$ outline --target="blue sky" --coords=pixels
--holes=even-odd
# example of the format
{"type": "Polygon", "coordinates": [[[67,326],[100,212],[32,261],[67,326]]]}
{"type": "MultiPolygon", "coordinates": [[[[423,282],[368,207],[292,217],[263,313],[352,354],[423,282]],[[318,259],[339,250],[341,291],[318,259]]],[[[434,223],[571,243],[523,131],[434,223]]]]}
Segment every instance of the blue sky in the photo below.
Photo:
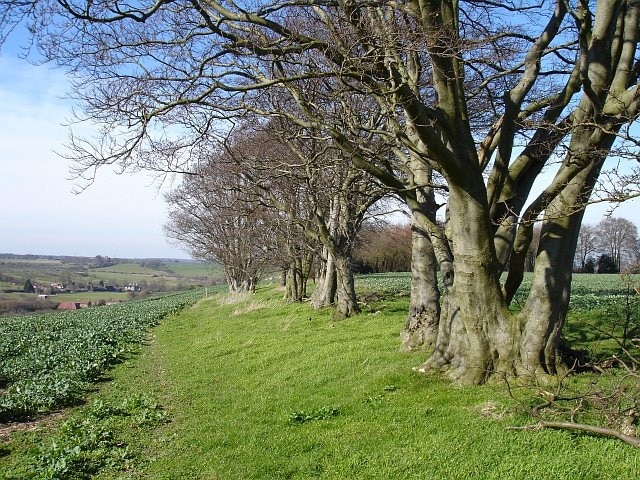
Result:
{"type": "MultiPolygon", "coordinates": [[[[45,66],[35,66],[17,56],[18,33],[0,52],[0,253],[70,255],[148,258],[153,257],[186,258],[188,254],[165,239],[162,228],[167,219],[165,202],[152,177],[143,173],[118,175],[106,169],[99,172],[96,182],[79,196],[72,193],[74,185],[69,179],[69,162],[55,153],[64,151],[68,130],[63,125],[70,120],[73,103],[63,99],[69,88],[68,80],[61,71],[45,66]]],[[[627,218],[640,227],[640,198],[622,205],[613,215],[627,218]]],[[[607,207],[601,204],[588,207],[585,223],[595,224],[601,219],[607,207]]]]}
{"type": "Polygon", "coordinates": [[[72,193],[74,184],[69,178],[69,162],[54,152],[64,152],[68,131],[63,125],[71,118],[72,102],[63,99],[69,87],[68,81],[61,71],[45,66],[35,66],[19,58],[13,45],[9,44],[0,53],[0,253],[68,255],[148,258],[153,257],[186,258],[187,254],[178,248],[170,245],[163,235],[162,226],[166,221],[166,204],[152,177],[144,174],[117,175],[107,169],[100,171],[96,182],[79,196],[72,193]]]}

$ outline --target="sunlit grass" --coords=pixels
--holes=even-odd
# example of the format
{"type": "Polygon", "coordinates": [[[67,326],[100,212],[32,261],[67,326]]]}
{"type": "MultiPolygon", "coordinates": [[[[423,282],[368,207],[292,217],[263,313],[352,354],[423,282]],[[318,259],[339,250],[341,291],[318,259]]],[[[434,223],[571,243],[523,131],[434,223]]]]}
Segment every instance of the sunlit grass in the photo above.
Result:
{"type": "Polygon", "coordinates": [[[166,388],[162,392],[174,421],[161,430],[149,448],[154,459],[145,470],[144,478],[222,478],[227,479],[276,478],[438,478],[633,478],[640,464],[640,453],[614,441],[563,432],[505,432],[505,426],[525,423],[517,405],[501,387],[453,388],[447,382],[413,373],[411,367],[423,361],[424,353],[400,354],[398,335],[406,314],[391,302],[374,306],[383,314],[367,313],[343,322],[331,322],[329,312],[313,312],[307,305],[290,306],[273,299],[273,293],[267,290],[239,304],[226,304],[225,297],[212,298],[157,329],[154,361],[159,360],[166,388]],[[263,301],[265,308],[250,309],[241,315],[233,315],[244,305],[263,301]],[[309,417],[308,421],[299,422],[294,419],[309,417]]]}

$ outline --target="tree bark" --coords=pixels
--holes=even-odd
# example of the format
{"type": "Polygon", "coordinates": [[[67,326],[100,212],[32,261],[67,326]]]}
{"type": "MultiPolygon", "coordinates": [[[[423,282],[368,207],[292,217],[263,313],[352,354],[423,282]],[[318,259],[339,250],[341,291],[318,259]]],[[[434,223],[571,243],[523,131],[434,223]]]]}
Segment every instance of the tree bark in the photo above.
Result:
{"type": "Polygon", "coordinates": [[[259,279],[258,277],[247,274],[243,271],[237,269],[225,268],[225,273],[227,281],[228,287],[230,293],[240,293],[245,292],[254,293],[259,279]]]}
{"type": "Polygon", "coordinates": [[[322,268],[319,277],[316,281],[316,286],[311,297],[311,304],[314,309],[318,309],[334,305],[336,300],[337,282],[335,260],[327,248],[325,247],[322,253],[322,268]]]}
{"type": "Polygon", "coordinates": [[[335,309],[333,319],[341,320],[352,316],[360,312],[355,289],[355,285],[351,259],[350,256],[336,256],[335,260],[336,274],[336,285],[337,283],[335,309]]]}
{"type": "Polygon", "coordinates": [[[437,338],[440,314],[440,294],[437,283],[437,273],[438,267],[432,243],[427,232],[420,228],[415,219],[412,223],[411,291],[409,313],[401,335],[401,351],[409,351],[419,347],[430,349],[434,347],[437,338]]]}
{"type": "Polygon", "coordinates": [[[444,369],[453,380],[460,384],[481,384],[495,371],[510,371],[515,352],[514,341],[518,336],[513,328],[514,324],[512,316],[508,311],[502,295],[495,253],[485,197],[481,195],[468,195],[471,187],[464,189],[451,189],[449,200],[450,219],[447,231],[456,240],[453,244],[454,273],[451,287],[444,292],[444,307],[435,352],[418,370],[444,369]]]}
{"type": "Polygon", "coordinates": [[[286,274],[285,289],[285,300],[293,302],[297,302],[301,301],[302,296],[301,287],[301,279],[300,270],[297,264],[297,260],[292,260],[290,264],[286,274]]]}
{"type": "Polygon", "coordinates": [[[560,347],[560,338],[565,322],[570,299],[573,264],[581,224],[587,200],[590,196],[595,185],[606,156],[603,152],[608,152],[616,136],[604,132],[596,127],[595,131],[583,136],[595,143],[572,144],[573,151],[578,151],[578,145],[588,151],[595,152],[585,158],[573,158],[569,155],[563,167],[570,165],[584,165],[580,170],[547,207],[535,264],[533,283],[527,300],[519,316],[519,323],[522,327],[522,335],[518,362],[515,363],[517,375],[541,377],[547,374],[553,375],[567,371],[560,347]]]}
{"type": "Polygon", "coordinates": [[[414,195],[406,194],[405,200],[411,209],[412,250],[411,269],[411,292],[408,316],[401,334],[401,351],[407,351],[420,347],[433,351],[437,339],[441,313],[440,296],[437,274],[439,268],[445,277],[451,266],[451,256],[442,228],[436,224],[437,205],[433,186],[433,169],[421,158],[415,154],[409,157],[412,172],[410,192],[414,195]]]}

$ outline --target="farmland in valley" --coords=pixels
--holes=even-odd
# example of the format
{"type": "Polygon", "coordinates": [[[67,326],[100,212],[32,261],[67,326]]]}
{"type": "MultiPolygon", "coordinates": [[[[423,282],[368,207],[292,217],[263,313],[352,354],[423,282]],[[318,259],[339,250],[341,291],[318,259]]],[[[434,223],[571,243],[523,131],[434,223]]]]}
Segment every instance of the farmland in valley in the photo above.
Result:
{"type": "Polygon", "coordinates": [[[178,291],[186,288],[203,287],[222,283],[224,277],[219,267],[188,260],[148,259],[112,259],[108,257],[97,256],[93,258],[83,257],[64,257],[0,254],[0,315],[55,308],[62,302],[79,302],[84,304],[113,303],[165,292],[178,291]],[[34,293],[24,292],[27,280],[34,286],[34,293]],[[35,302],[37,295],[47,295],[48,302],[35,302]]]}

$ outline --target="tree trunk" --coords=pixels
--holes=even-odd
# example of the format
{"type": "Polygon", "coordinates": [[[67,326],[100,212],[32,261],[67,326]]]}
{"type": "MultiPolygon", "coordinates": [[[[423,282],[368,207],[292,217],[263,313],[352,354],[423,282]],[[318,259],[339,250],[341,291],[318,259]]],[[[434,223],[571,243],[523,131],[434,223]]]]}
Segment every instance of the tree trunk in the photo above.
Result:
{"type": "Polygon", "coordinates": [[[325,265],[321,276],[311,297],[311,305],[316,309],[332,306],[335,308],[334,318],[339,319],[343,319],[360,312],[357,302],[352,266],[350,257],[346,255],[336,255],[325,247],[324,252],[326,256],[325,265]]]}
{"type": "Polygon", "coordinates": [[[297,302],[301,301],[302,297],[301,289],[302,285],[298,266],[296,260],[292,260],[290,264],[286,274],[285,289],[285,300],[293,302],[297,302]]]}
{"type": "Polygon", "coordinates": [[[511,371],[511,364],[515,356],[514,342],[519,336],[514,327],[513,317],[508,311],[502,295],[499,279],[500,274],[496,258],[486,203],[482,194],[472,195],[467,192],[473,189],[467,187],[467,191],[460,189],[450,189],[448,233],[456,240],[453,244],[453,272],[448,274],[452,286],[444,291],[442,314],[435,351],[418,370],[442,369],[458,384],[478,384],[483,382],[495,371],[511,371]]]}
{"type": "Polygon", "coordinates": [[[411,292],[409,313],[401,335],[401,351],[408,351],[420,347],[430,349],[434,347],[437,338],[440,314],[440,294],[437,283],[437,273],[438,267],[432,244],[428,234],[416,224],[415,218],[412,222],[411,292]]]}
{"type": "Polygon", "coordinates": [[[246,276],[231,275],[227,274],[227,282],[230,293],[240,293],[245,292],[254,293],[256,288],[258,279],[254,277],[246,276]]]}
{"type": "Polygon", "coordinates": [[[446,247],[443,233],[436,223],[437,205],[432,184],[433,171],[423,160],[412,155],[411,159],[412,179],[415,196],[404,199],[411,208],[412,248],[411,271],[411,292],[408,316],[401,334],[401,351],[407,351],[420,347],[431,350],[436,342],[441,312],[437,274],[439,262],[444,271],[450,259],[450,251],[446,247]],[[434,249],[434,241],[439,248],[434,249]]]}
{"type": "Polygon", "coordinates": [[[561,333],[564,325],[570,297],[573,257],[582,213],[573,216],[546,220],[543,228],[538,253],[536,259],[532,286],[526,302],[518,318],[523,330],[520,346],[519,358],[515,364],[518,376],[529,376],[539,378],[545,374],[553,375],[563,372],[565,368],[559,347],[561,333]]]}
{"type": "MultiPolygon", "coordinates": [[[[546,374],[554,375],[565,371],[566,367],[560,348],[560,338],[565,322],[570,298],[573,264],[580,228],[586,205],[585,200],[590,197],[605,158],[597,155],[592,155],[581,170],[572,179],[558,196],[547,207],[535,264],[533,283],[527,300],[518,318],[523,331],[520,346],[519,359],[515,364],[518,375],[540,377],[546,374]]],[[[614,139],[608,136],[601,140],[600,146],[606,145],[614,139]]],[[[583,160],[570,158],[565,164],[577,164],[583,160]]]]}
{"type": "Polygon", "coordinates": [[[319,277],[316,281],[316,286],[311,298],[311,304],[314,309],[318,309],[334,305],[336,298],[337,284],[336,269],[334,257],[330,253],[328,249],[324,247],[323,252],[323,266],[319,277]]]}
{"type": "MultiPolygon", "coordinates": [[[[523,310],[516,316],[510,314],[499,282],[500,270],[491,239],[490,225],[480,195],[470,195],[452,188],[448,204],[451,211],[449,228],[454,242],[454,279],[451,290],[445,293],[442,318],[435,352],[419,370],[442,368],[456,381],[463,384],[479,384],[495,374],[539,378],[564,372],[565,366],[560,350],[560,340],[566,317],[570,296],[573,260],[585,206],[596,182],[605,157],[601,152],[608,152],[613,135],[600,135],[596,133],[589,136],[599,148],[600,156],[592,153],[582,158],[568,157],[558,173],[558,184],[562,186],[545,208],[545,217],[536,258],[533,284],[523,310]],[[575,172],[567,178],[566,172],[571,170],[575,172]]],[[[586,151],[597,151],[590,144],[586,151]]]]}
{"type": "Polygon", "coordinates": [[[345,255],[341,255],[335,257],[336,285],[337,283],[335,310],[333,318],[339,320],[350,317],[360,312],[357,300],[351,258],[345,255]]]}

